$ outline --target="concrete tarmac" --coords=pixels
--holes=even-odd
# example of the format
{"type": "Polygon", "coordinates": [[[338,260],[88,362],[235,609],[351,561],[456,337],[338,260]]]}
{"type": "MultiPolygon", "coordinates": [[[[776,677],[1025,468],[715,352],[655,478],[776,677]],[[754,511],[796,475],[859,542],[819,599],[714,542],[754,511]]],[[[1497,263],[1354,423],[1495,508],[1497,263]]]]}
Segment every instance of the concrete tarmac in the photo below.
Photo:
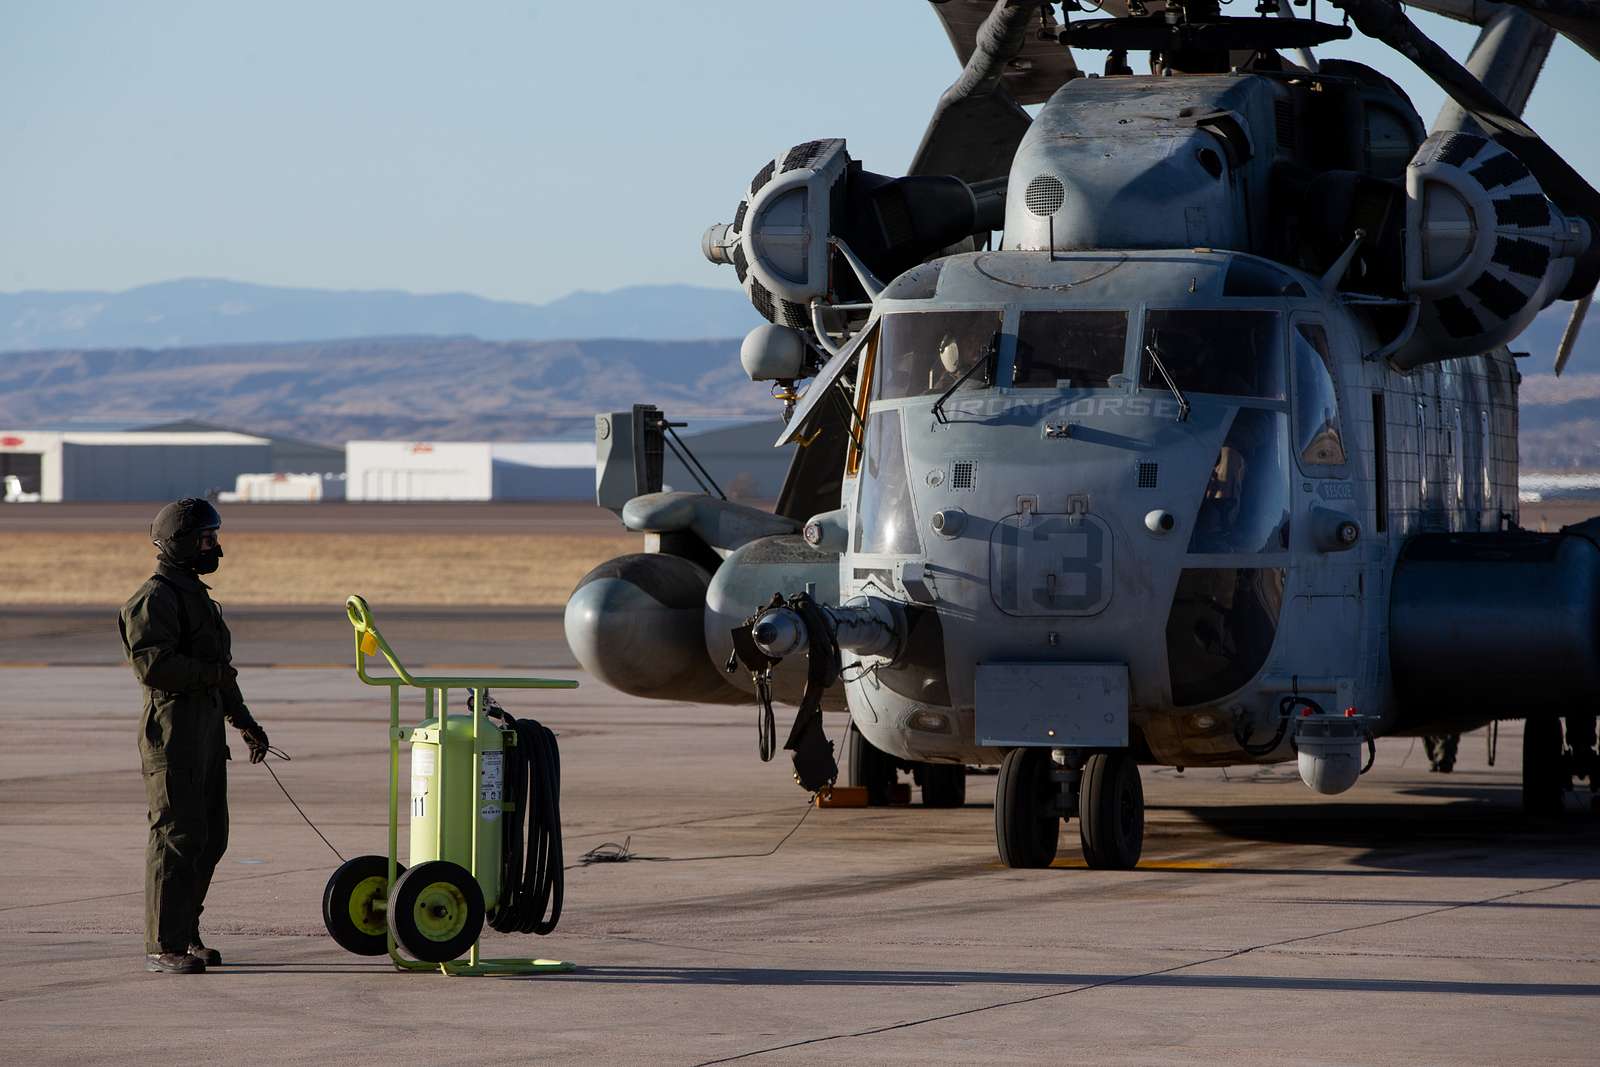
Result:
{"type": "MultiPolygon", "coordinates": [[[[467,530],[479,533],[525,533],[616,534],[624,529],[617,515],[586,502],[492,502],[470,501],[428,502],[320,502],[220,504],[225,533],[446,533],[467,530]]],[[[135,534],[148,529],[162,502],[75,502],[0,506],[0,531],[49,531],[67,533],[105,531],[135,534]]]]}
{"type": "MultiPolygon", "coordinates": [[[[409,650],[427,650],[416,664],[445,668],[487,667],[518,671],[577,666],[565,641],[561,608],[459,607],[442,606],[410,607],[385,605],[375,610],[383,633],[409,661],[409,650]]],[[[353,666],[353,634],[340,603],[320,607],[227,605],[223,608],[233,641],[234,663],[238,667],[353,666]]],[[[0,664],[61,667],[126,666],[117,628],[116,606],[0,606],[0,664]]]]}
{"type": "MultiPolygon", "coordinates": [[[[1517,813],[1520,728],[1504,726],[1495,767],[1486,766],[1483,734],[1467,736],[1455,774],[1430,774],[1419,742],[1383,741],[1374,771],[1346,797],[1319,800],[1285,767],[1255,771],[1143,771],[1149,818],[1144,864],[1134,873],[1082,870],[1075,825],[1066,827],[1056,870],[1009,871],[994,858],[991,776],[973,775],[965,809],[809,810],[784,761],[758,762],[752,710],[633,701],[583,679],[583,688],[505,701],[560,731],[567,874],[564,918],[551,937],[487,935],[486,953],[569,958],[576,973],[533,979],[458,979],[403,973],[337,948],[322,928],[321,890],[337,862],[260,768],[238,759],[231,773],[232,834],[202,926],[227,962],[203,977],[146,975],[140,947],[145,804],[134,741],[138,693],[126,666],[0,667],[0,1020],[0,1058],[9,1063],[147,1062],[175,1058],[282,1063],[804,1063],[1403,1064],[1593,1063],[1600,1001],[1600,820],[1575,813],[1566,820],[1528,823],[1517,813]],[[583,853],[608,842],[629,845],[631,862],[579,866],[583,853]]],[[[345,856],[384,850],[387,691],[362,687],[348,668],[244,667],[240,680],[258,718],[294,759],[273,769],[345,856]]],[[[284,663],[317,655],[280,634],[284,663]]]]}

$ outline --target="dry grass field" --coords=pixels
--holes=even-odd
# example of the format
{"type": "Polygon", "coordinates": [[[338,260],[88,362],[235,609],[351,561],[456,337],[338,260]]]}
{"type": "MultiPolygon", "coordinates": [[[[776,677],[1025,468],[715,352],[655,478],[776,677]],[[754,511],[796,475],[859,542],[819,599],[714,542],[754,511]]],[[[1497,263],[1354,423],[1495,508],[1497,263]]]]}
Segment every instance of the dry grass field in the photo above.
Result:
{"type": "MultiPolygon", "coordinates": [[[[270,508],[230,509],[222,535],[226,558],[210,582],[219,603],[241,605],[340,604],[349,593],[360,593],[375,602],[395,605],[560,607],[584,573],[603,560],[642,549],[642,536],[624,531],[611,517],[591,507],[537,506],[465,509],[413,507],[397,514],[370,507],[270,508]]],[[[142,504],[9,514],[18,521],[0,523],[0,605],[119,606],[151,571],[153,550],[141,534],[151,508],[142,504]]],[[[1600,512],[1600,501],[1554,501],[1523,504],[1521,522],[1532,530],[1553,530],[1600,512]]]]}
{"type": "MultiPolygon", "coordinates": [[[[357,592],[377,603],[416,605],[480,605],[561,606],[584,573],[603,560],[643,548],[639,534],[504,533],[236,532],[222,536],[225,555],[220,571],[206,579],[219,603],[273,605],[336,603],[357,592]]],[[[72,532],[12,530],[0,537],[0,605],[118,605],[152,572],[153,548],[141,536],[101,531],[72,532]]]]}

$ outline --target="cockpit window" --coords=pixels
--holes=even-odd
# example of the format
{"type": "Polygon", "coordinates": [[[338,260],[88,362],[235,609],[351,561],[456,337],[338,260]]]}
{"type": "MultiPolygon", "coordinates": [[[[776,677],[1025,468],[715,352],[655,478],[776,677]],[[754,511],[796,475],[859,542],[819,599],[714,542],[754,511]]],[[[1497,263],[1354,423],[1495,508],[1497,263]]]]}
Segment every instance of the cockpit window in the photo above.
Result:
{"type": "Polygon", "coordinates": [[[1291,276],[1277,267],[1246,256],[1238,256],[1231,261],[1224,282],[1223,295],[1227,297],[1261,297],[1278,298],[1289,297],[1302,298],[1306,295],[1302,286],[1291,276]]]}
{"type": "MultiPolygon", "coordinates": [[[[1296,326],[1291,338],[1296,377],[1294,403],[1297,424],[1295,442],[1302,467],[1335,467],[1345,464],[1346,455],[1342,445],[1333,363],[1325,329],[1321,324],[1303,323],[1296,326]]],[[[1329,471],[1311,471],[1312,476],[1326,476],[1329,471]]]]}
{"type": "Polygon", "coordinates": [[[916,529],[901,430],[901,415],[898,409],[874,412],[868,420],[854,540],[854,552],[916,555],[920,552],[920,543],[916,529]]]}
{"type": "MultiPolygon", "coordinates": [[[[881,344],[876,367],[873,400],[883,400],[942,394],[977,360],[987,357],[1001,330],[1001,311],[993,310],[934,312],[904,312],[885,315],[881,321],[881,344]]],[[[983,388],[984,376],[981,370],[969,378],[962,388],[983,388]]]]}
{"type": "Polygon", "coordinates": [[[1180,391],[1279,400],[1284,398],[1284,377],[1278,312],[1250,310],[1177,309],[1148,311],[1146,315],[1143,341],[1141,382],[1145,388],[1167,390],[1166,382],[1147,351],[1153,348],[1180,391]]]}
{"type": "Polygon", "coordinates": [[[1281,412],[1260,408],[1242,407],[1237,410],[1206,485],[1189,546],[1190,553],[1219,554],[1282,553],[1288,546],[1290,501],[1286,418],[1281,412]]]}
{"type": "Polygon", "coordinates": [[[1013,384],[1020,387],[1077,388],[1099,388],[1108,386],[1110,376],[1122,374],[1127,335],[1127,313],[1123,311],[1024,311],[1018,329],[1013,384]]]}

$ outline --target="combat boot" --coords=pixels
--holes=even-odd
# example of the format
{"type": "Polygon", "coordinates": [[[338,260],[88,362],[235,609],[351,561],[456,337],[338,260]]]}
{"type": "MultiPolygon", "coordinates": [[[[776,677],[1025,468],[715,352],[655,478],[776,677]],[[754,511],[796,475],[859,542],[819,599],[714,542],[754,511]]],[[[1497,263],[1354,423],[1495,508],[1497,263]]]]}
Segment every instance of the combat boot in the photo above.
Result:
{"type": "Polygon", "coordinates": [[[205,972],[206,966],[204,961],[188,953],[171,952],[173,953],[147,954],[146,970],[155,973],[180,974],[196,974],[205,972]]]}
{"type": "Polygon", "coordinates": [[[201,961],[205,966],[212,967],[220,966],[222,962],[220,952],[206,946],[197,938],[188,947],[188,955],[201,961]]]}

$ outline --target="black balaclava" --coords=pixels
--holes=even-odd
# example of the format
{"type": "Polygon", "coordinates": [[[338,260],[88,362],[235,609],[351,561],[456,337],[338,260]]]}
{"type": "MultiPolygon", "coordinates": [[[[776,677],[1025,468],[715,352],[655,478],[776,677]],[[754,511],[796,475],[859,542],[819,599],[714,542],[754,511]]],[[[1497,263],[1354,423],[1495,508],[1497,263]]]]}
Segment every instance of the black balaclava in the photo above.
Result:
{"type": "Polygon", "coordinates": [[[161,559],[198,575],[216,572],[224,553],[219,545],[204,552],[198,545],[203,531],[220,529],[221,516],[207,500],[200,498],[185,498],[166,506],[159,512],[151,526],[151,536],[161,559]]]}

